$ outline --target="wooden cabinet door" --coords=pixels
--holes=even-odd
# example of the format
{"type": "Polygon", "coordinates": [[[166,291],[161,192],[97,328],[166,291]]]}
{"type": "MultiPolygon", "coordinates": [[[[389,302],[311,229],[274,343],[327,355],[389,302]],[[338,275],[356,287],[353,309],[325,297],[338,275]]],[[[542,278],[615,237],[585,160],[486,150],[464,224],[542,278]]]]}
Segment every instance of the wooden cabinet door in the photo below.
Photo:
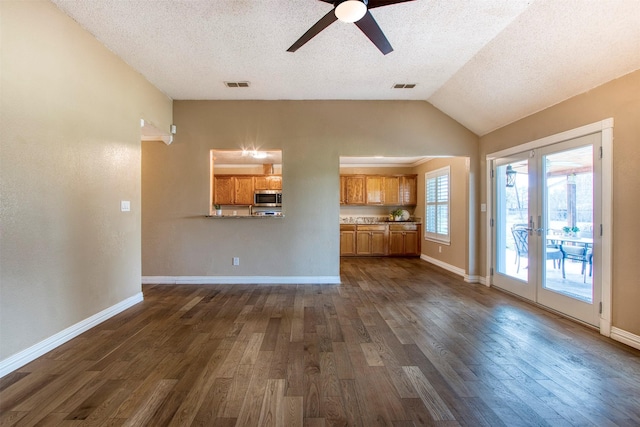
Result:
{"type": "Polygon", "coordinates": [[[371,205],[380,205],[384,203],[384,197],[383,188],[384,177],[380,176],[366,176],[366,182],[365,186],[366,190],[366,204],[371,205]]]}
{"type": "Polygon", "coordinates": [[[263,176],[258,175],[253,177],[254,185],[254,190],[282,190],[282,176],[271,176],[267,175],[263,176]]]}
{"type": "Polygon", "coordinates": [[[268,188],[270,190],[282,190],[282,177],[280,176],[269,176],[267,180],[268,188]]]}
{"type": "Polygon", "coordinates": [[[340,177],[340,203],[341,205],[346,204],[346,177],[342,175],[340,177]]]}
{"type": "Polygon", "coordinates": [[[386,255],[388,243],[387,239],[388,233],[388,225],[358,225],[356,231],[356,251],[357,255],[368,255],[377,256],[386,255]]]}
{"type": "Polygon", "coordinates": [[[340,256],[352,256],[356,255],[356,227],[352,225],[353,226],[341,226],[340,235],[340,256]]]}
{"type": "Polygon", "coordinates": [[[420,232],[421,228],[420,224],[391,224],[389,233],[389,255],[400,256],[419,256],[421,251],[420,232]]]}
{"type": "Polygon", "coordinates": [[[233,204],[234,200],[234,181],[232,177],[228,176],[222,177],[214,177],[214,204],[218,204],[223,205],[233,204]]]}
{"type": "Polygon", "coordinates": [[[239,205],[249,205],[253,204],[254,189],[253,188],[253,176],[247,175],[249,176],[238,176],[234,177],[235,181],[235,197],[234,204],[239,205]]]}
{"type": "Polygon", "coordinates": [[[346,176],[345,183],[345,190],[346,194],[345,199],[345,204],[365,204],[365,180],[364,176],[346,176]]]}
{"type": "Polygon", "coordinates": [[[384,179],[384,189],[383,193],[384,195],[383,199],[384,205],[393,206],[397,206],[401,205],[400,182],[400,177],[386,176],[384,179]]]}
{"type": "Polygon", "coordinates": [[[404,236],[402,231],[390,231],[389,236],[389,255],[404,255],[404,236]]]}
{"type": "Polygon", "coordinates": [[[417,203],[417,174],[412,176],[406,176],[402,177],[400,186],[401,192],[401,205],[406,206],[415,206],[417,203]]]}
{"type": "Polygon", "coordinates": [[[371,235],[370,239],[371,247],[370,251],[371,255],[387,255],[387,245],[388,247],[387,238],[387,231],[371,231],[371,235]]]}
{"type": "Polygon", "coordinates": [[[404,235],[404,255],[420,255],[420,239],[418,231],[406,231],[404,235]]]}
{"type": "Polygon", "coordinates": [[[267,176],[255,176],[253,177],[254,183],[254,190],[267,190],[269,189],[269,185],[268,178],[267,176]]]}
{"type": "Polygon", "coordinates": [[[371,236],[370,231],[356,231],[356,243],[357,255],[371,255],[371,236]]]}

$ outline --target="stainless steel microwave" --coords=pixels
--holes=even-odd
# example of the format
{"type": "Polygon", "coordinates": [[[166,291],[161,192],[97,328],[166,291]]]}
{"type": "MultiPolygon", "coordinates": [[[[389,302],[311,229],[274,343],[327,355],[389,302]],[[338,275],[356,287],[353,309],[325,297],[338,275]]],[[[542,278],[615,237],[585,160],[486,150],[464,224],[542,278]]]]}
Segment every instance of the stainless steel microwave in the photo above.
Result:
{"type": "Polygon", "coordinates": [[[263,207],[277,207],[282,206],[282,190],[256,190],[254,193],[254,206],[263,207]]]}

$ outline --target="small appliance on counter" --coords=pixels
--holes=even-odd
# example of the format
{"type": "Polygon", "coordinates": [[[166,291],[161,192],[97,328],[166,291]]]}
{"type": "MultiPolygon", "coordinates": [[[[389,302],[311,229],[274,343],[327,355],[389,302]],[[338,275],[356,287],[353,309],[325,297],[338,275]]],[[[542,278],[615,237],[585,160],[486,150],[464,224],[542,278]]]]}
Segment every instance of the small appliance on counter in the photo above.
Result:
{"type": "Polygon", "coordinates": [[[280,207],[260,207],[254,206],[252,210],[252,215],[255,216],[282,216],[282,211],[280,207]]]}

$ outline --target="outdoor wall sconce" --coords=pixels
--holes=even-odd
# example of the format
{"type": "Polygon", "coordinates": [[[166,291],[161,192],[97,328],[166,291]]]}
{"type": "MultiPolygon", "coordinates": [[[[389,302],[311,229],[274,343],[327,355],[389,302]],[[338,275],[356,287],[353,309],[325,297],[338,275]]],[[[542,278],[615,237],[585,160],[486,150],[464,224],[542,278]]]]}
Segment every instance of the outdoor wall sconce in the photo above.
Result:
{"type": "Polygon", "coordinates": [[[509,188],[514,187],[516,178],[517,171],[513,170],[512,166],[511,165],[507,165],[506,172],[506,187],[509,188]]]}

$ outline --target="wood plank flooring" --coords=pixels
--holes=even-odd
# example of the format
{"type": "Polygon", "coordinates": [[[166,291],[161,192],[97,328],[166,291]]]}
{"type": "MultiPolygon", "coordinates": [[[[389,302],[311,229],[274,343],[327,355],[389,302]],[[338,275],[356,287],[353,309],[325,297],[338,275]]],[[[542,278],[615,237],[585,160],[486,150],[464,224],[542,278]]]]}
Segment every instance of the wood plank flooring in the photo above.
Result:
{"type": "Polygon", "coordinates": [[[591,330],[482,285],[469,284],[418,259],[386,258],[349,258],[341,261],[342,285],[144,285],[145,300],[0,380],[0,425],[5,426],[381,426],[585,426],[640,426],[640,353],[591,330]]]}

